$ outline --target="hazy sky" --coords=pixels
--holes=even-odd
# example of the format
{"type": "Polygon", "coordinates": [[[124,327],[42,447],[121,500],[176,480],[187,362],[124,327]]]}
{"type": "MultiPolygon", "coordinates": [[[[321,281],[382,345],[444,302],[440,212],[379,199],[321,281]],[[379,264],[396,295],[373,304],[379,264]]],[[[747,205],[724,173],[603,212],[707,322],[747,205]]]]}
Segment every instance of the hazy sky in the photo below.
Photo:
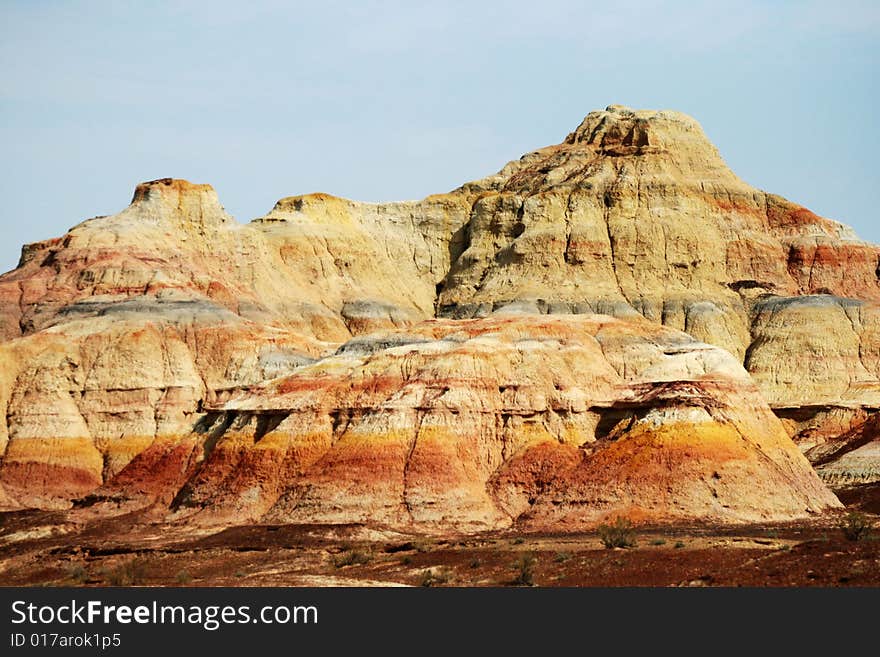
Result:
{"type": "Polygon", "coordinates": [[[729,164],[746,181],[854,226],[862,237],[880,242],[878,81],[880,77],[880,1],[582,2],[569,1],[435,2],[68,2],[44,0],[0,1],[0,117],[2,225],[0,272],[16,266],[21,244],[59,235],[82,219],[124,209],[137,182],[166,176],[213,184],[226,208],[241,222],[262,215],[282,196],[317,191],[368,201],[420,198],[490,173],[529,150],[561,141],[588,112],[616,102],[634,107],[679,109],[697,118],[729,164]]]}

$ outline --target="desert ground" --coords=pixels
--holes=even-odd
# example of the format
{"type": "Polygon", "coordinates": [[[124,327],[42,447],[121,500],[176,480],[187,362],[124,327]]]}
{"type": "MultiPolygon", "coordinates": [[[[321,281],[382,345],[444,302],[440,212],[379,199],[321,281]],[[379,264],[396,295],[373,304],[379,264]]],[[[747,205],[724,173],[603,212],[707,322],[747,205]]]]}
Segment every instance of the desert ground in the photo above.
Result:
{"type": "Polygon", "coordinates": [[[90,520],[77,511],[23,511],[0,514],[0,584],[21,586],[530,586],[553,587],[590,586],[880,586],[880,486],[874,484],[836,491],[848,509],[806,522],[740,526],[635,526],[626,538],[634,544],[627,548],[606,548],[598,531],[569,534],[501,533],[438,537],[405,534],[359,525],[250,525],[211,530],[150,522],[143,513],[90,520]],[[876,526],[856,540],[847,537],[841,526],[852,512],[876,526]]]}

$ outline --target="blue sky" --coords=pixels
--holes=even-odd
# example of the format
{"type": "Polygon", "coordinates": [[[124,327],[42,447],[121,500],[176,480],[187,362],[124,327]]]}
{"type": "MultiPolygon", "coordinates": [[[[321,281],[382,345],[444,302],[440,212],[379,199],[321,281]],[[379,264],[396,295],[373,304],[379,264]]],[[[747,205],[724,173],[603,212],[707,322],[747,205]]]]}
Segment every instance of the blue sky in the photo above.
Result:
{"type": "Polygon", "coordinates": [[[142,2],[0,1],[0,115],[2,226],[0,272],[16,266],[20,244],[59,235],[84,218],[125,208],[137,182],[167,176],[214,184],[225,207],[241,222],[262,215],[282,196],[318,191],[369,201],[419,198],[493,172],[526,151],[560,141],[590,111],[616,102],[634,107],[679,109],[697,118],[729,164],[744,180],[855,227],[861,236],[880,243],[878,81],[880,77],[880,2],[855,0],[786,2],[573,2],[559,0],[491,2],[142,2]]]}

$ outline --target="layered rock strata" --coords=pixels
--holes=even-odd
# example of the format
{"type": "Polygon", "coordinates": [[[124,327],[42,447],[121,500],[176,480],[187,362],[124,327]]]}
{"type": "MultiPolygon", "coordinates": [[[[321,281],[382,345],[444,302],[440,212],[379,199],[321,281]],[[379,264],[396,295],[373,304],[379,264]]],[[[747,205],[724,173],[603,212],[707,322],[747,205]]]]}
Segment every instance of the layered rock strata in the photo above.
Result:
{"type": "Polygon", "coordinates": [[[211,405],[191,436],[155,442],[97,494],[102,498],[168,504],[177,515],[204,522],[257,521],[284,522],[365,522],[394,527],[471,530],[516,526],[531,529],[580,529],[620,514],[639,520],[668,521],[697,517],[720,521],[752,521],[805,516],[837,505],[730,353],[645,321],[627,322],[605,316],[551,317],[503,315],[482,320],[428,321],[397,332],[354,338],[329,356],[266,383],[225,392],[211,405]],[[141,481],[149,471],[174,472],[167,488],[144,490],[141,481]]]}
{"type": "Polygon", "coordinates": [[[5,421],[0,428],[0,502],[9,507],[65,505],[84,496],[145,504],[196,519],[368,520],[390,524],[470,527],[579,525],[619,512],[653,519],[707,517],[730,520],[793,517],[835,505],[784,436],[795,437],[831,483],[875,480],[877,456],[863,443],[880,402],[879,247],[859,241],[849,228],[747,185],[729,170],[695,121],[677,112],[636,111],[614,106],[591,114],[561,144],[530,153],[489,177],[419,202],[368,204],[317,194],[281,199],[267,215],[244,226],[232,221],[210,187],[167,178],[137,186],[131,206],[117,215],[87,220],[59,238],[24,247],[19,267],[0,278],[0,403],[5,421]],[[662,363],[707,358],[715,364],[673,375],[657,373],[662,363]],[[525,380],[529,401],[487,384],[491,378],[525,380]],[[671,341],[689,346],[648,361],[643,352],[671,341]],[[581,390],[583,409],[566,411],[562,390],[581,390]],[[633,333],[611,349],[599,336],[633,333]],[[616,413],[625,427],[604,433],[616,413]],[[732,471],[717,470],[728,456],[732,471]]]}

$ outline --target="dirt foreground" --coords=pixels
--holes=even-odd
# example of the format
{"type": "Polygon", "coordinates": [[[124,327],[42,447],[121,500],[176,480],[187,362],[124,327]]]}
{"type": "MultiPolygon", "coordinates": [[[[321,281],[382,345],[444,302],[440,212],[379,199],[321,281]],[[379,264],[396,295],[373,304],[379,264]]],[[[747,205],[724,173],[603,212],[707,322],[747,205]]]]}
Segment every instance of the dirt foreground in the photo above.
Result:
{"type": "MultiPolygon", "coordinates": [[[[210,530],[149,522],[143,514],[91,520],[75,512],[24,512],[0,513],[0,584],[11,586],[517,586],[880,586],[880,527],[875,514],[866,515],[876,526],[859,540],[848,540],[840,528],[841,513],[806,522],[744,527],[635,527],[630,537],[634,547],[605,549],[598,532],[567,534],[503,534],[432,537],[407,535],[358,525],[252,525],[210,530]]],[[[837,492],[851,508],[876,512],[877,487],[837,492]]]]}

